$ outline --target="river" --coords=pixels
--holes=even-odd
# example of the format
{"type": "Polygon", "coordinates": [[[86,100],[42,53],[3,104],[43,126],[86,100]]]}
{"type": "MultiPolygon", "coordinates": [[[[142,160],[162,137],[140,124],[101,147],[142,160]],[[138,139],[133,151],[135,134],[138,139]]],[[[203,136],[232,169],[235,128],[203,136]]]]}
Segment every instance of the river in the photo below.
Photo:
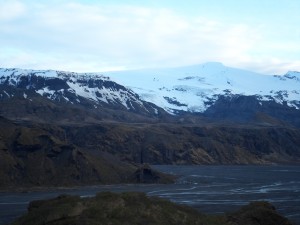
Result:
{"type": "Polygon", "coordinates": [[[131,191],[141,191],[146,193],[150,196],[159,196],[181,204],[189,205],[206,213],[219,213],[230,212],[252,201],[260,201],[262,200],[271,202],[281,214],[287,217],[296,224],[300,225],[300,166],[278,166],[273,166],[152,166],[157,169],[164,172],[175,174],[178,178],[175,184],[161,185],[162,184],[140,185],[104,185],[65,189],[53,189],[45,191],[39,191],[22,193],[10,192],[0,193],[0,224],[6,224],[12,221],[17,217],[25,213],[29,202],[34,200],[51,198],[61,194],[70,194],[79,195],[83,197],[92,196],[101,191],[112,191],[116,192],[131,191]]]}

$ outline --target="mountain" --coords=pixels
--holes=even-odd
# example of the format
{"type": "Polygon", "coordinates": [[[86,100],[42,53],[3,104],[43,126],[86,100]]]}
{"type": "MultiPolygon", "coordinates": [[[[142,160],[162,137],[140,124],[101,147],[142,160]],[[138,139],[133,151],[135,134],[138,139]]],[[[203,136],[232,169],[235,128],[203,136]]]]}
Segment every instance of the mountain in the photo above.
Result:
{"type": "Polygon", "coordinates": [[[261,105],[265,102],[272,101],[282,104],[286,103],[290,107],[300,110],[300,72],[289,72],[283,76],[275,75],[265,75],[239,69],[227,67],[220,63],[212,63],[214,62],[193,66],[165,69],[159,69],[127,71],[108,72],[104,74],[112,78],[129,87],[141,96],[145,100],[153,103],[163,108],[167,111],[171,113],[178,111],[199,112],[203,112],[216,102],[220,96],[224,96],[233,97],[237,95],[244,96],[255,96],[261,105]]]}
{"type": "Polygon", "coordinates": [[[101,75],[91,74],[81,74],[68,72],[13,69],[0,69],[0,189],[24,187],[29,188],[39,186],[68,186],[115,183],[170,182],[174,179],[147,167],[143,168],[131,161],[124,162],[120,160],[119,155],[114,155],[109,152],[96,149],[89,148],[87,143],[81,147],[68,138],[67,130],[71,127],[76,130],[89,124],[131,122],[138,122],[151,123],[168,114],[163,110],[151,103],[141,100],[139,96],[131,90],[101,75]]]}
{"type": "Polygon", "coordinates": [[[238,69],[226,67],[219,63],[208,63],[200,65],[179,68],[99,73],[79,73],[45,70],[0,69],[0,186],[24,184],[29,185],[56,185],[124,182],[124,177],[128,177],[131,182],[140,182],[140,177],[144,177],[143,182],[159,181],[161,176],[146,167],[136,168],[142,163],[157,164],[245,164],[300,163],[300,157],[300,93],[300,73],[290,72],[281,76],[264,75],[238,69]]]}
{"type": "MultiPolygon", "coordinates": [[[[207,63],[199,65],[178,68],[107,72],[103,73],[78,73],[47,70],[0,69],[0,99],[5,105],[13,102],[4,100],[14,97],[17,102],[16,98],[27,99],[26,105],[34,103],[33,98],[45,105],[46,97],[51,106],[55,101],[56,107],[63,105],[64,109],[55,109],[62,112],[66,107],[88,109],[83,115],[96,112],[97,121],[101,117],[106,119],[128,121],[137,121],[137,116],[129,116],[128,112],[144,116],[144,120],[149,117],[156,118],[172,118],[166,115],[195,115],[209,119],[224,121],[259,123],[275,125],[286,124],[300,127],[300,72],[289,72],[284,75],[265,75],[239,69],[227,67],[219,63],[207,63]]],[[[14,110],[0,113],[7,115],[17,114],[14,110]]],[[[37,105],[36,108],[37,114],[41,114],[37,105]]]]}
{"type": "Polygon", "coordinates": [[[211,62],[199,65],[175,68],[109,72],[103,74],[111,77],[139,94],[143,100],[151,102],[164,109],[168,112],[176,115],[188,112],[200,114],[210,118],[239,122],[243,121],[260,120],[264,117],[270,117],[274,120],[282,120],[294,125],[300,126],[300,84],[300,72],[289,72],[284,75],[266,75],[239,69],[227,67],[220,63],[211,62]]]}
{"type": "Polygon", "coordinates": [[[81,74],[69,72],[56,71],[46,70],[48,71],[13,69],[2,69],[0,71],[0,98],[1,104],[4,104],[7,111],[1,113],[5,115],[11,115],[15,114],[16,117],[22,117],[26,111],[27,114],[35,114],[39,117],[51,118],[51,113],[56,118],[60,113],[63,118],[64,111],[71,108],[76,111],[80,110],[89,111],[83,113],[84,116],[94,112],[94,116],[110,118],[118,121],[117,117],[126,117],[125,112],[129,112],[150,117],[156,117],[165,112],[160,108],[151,103],[141,100],[139,96],[131,90],[113,81],[108,77],[95,74],[81,74]],[[15,108],[16,102],[19,107],[18,111],[23,111],[22,113],[16,112],[15,108]],[[117,115],[116,112],[119,112],[124,115],[117,115]],[[28,109],[34,111],[30,113],[28,109]]]}

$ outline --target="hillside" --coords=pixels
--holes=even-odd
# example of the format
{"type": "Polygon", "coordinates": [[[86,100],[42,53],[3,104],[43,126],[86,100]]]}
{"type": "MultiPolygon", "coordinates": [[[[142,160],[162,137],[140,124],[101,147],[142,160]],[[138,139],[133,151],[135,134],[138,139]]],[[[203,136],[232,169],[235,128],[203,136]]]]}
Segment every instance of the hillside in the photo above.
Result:
{"type": "Polygon", "coordinates": [[[28,209],[28,213],[14,222],[13,225],[37,225],[42,224],[57,225],[70,224],[104,225],[111,224],[118,225],[157,224],[155,225],[164,224],[201,225],[258,225],[262,224],[267,225],[292,225],[287,219],[278,214],[273,206],[266,202],[260,202],[252,203],[247,206],[243,207],[238,211],[230,214],[217,216],[213,215],[205,215],[189,207],[175,204],[165,200],[155,197],[148,197],[142,193],[125,193],[117,194],[105,192],[96,195],[96,197],[88,198],[81,198],[77,196],[70,196],[66,195],[60,196],[54,199],[31,202],[28,209]]]}
{"type": "Polygon", "coordinates": [[[173,181],[172,177],[152,170],[151,168],[141,167],[137,164],[127,162],[123,162],[116,156],[104,151],[90,151],[86,148],[82,148],[67,140],[65,130],[57,125],[33,123],[28,123],[24,124],[16,123],[0,117],[0,189],[23,189],[35,187],[44,187],[71,186],[101,184],[124,183],[168,183],[173,181]]]}
{"type": "Polygon", "coordinates": [[[92,115],[98,120],[102,118],[117,120],[130,120],[130,113],[135,116],[134,120],[144,116],[144,118],[158,117],[165,112],[153,104],[141,100],[138,95],[131,90],[115,82],[110,80],[110,78],[95,74],[79,74],[70,72],[54,71],[47,71],[12,69],[6,69],[0,68],[0,99],[2,107],[0,113],[5,116],[14,119],[14,117],[22,118],[24,115],[37,116],[33,119],[60,117],[68,117],[71,111],[78,111],[75,113],[92,115]],[[17,110],[13,107],[17,104],[21,108],[17,110]],[[63,115],[66,110],[69,112],[63,115]]]}
{"type": "Polygon", "coordinates": [[[119,156],[122,160],[130,162],[156,164],[258,164],[287,163],[300,163],[300,130],[283,126],[274,127],[224,124],[176,124],[172,123],[162,124],[118,124],[104,123],[102,124],[86,125],[81,127],[67,126],[64,127],[69,141],[82,148],[108,152],[119,156]]]}

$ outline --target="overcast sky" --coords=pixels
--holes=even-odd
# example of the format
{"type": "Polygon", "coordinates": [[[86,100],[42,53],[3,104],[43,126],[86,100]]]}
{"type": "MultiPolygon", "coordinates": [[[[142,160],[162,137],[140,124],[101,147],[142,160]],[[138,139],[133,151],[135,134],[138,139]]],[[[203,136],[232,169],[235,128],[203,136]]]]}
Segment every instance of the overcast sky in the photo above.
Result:
{"type": "Polygon", "coordinates": [[[111,70],[133,69],[190,65],[213,61],[221,62],[226,65],[269,74],[282,74],[290,70],[300,70],[300,0],[186,0],[182,1],[166,0],[78,0],[74,1],[60,0],[21,0],[0,0],[0,67],[12,67],[36,69],[46,69],[65,70],[79,72],[97,72],[111,70]]]}

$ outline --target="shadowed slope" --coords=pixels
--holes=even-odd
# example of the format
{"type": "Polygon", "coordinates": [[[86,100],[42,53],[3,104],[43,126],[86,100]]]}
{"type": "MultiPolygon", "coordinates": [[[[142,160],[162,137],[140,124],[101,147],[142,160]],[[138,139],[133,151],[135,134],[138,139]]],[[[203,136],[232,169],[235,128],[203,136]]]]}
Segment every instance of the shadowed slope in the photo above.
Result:
{"type": "Polygon", "coordinates": [[[270,204],[262,202],[260,203],[253,203],[232,214],[215,216],[202,214],[195,210],[189,207],[181,205],[177,205],[169,201],[154,197],[147,197],[142,193],[124,193],[118,194],[105,192],[99,194],[95,197],[82,199],[76,196],[60,196],[55,199],[31,202],[28,209],[28,213],[14,222],[13,225],[38,225],[42,224],[55,225],[70,225],[74,224],[89,225],[105,225],[109,224],[120,225],[136,225],[140,224],[157,225],[164,225],[168,224],[173,225],[234,225],[256,225],[260,224],[269,225],[292,225],[289,221],[278,214],[274,208],[270,204]]]}

